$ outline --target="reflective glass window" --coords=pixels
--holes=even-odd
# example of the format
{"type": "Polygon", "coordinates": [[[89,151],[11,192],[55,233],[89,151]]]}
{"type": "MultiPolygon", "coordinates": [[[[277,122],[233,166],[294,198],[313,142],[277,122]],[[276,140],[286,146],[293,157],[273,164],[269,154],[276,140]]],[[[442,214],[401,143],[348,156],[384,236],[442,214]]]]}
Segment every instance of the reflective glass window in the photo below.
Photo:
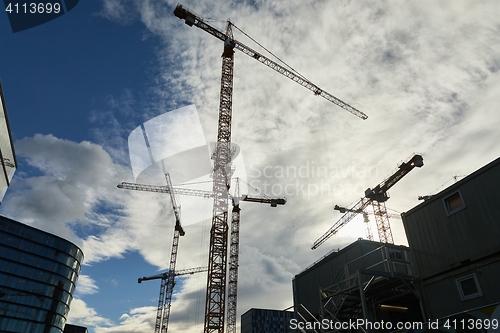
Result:
{"type": "Polygon", "coordinates": [[[80,262],[83,258],[83,254],[80,249],[69,242],[57,237],[7,219],[0,216],[0,292],[5,294],[0,300],[0,315],[4,316],[0,321],[0,331],[11,332],[43,332],[44,323],[50,310],[55,306],[54,301],[58,302],[56,308],[57,314],[52,313],[51,317],[54,327],[49,331],[60,333],[65,322],[65,317],[69,310],[68,304],[71,300],[80,268],[80,262]],[[14,318],[6,320],[7,313],[14,318]],[[35,326],[35,321],[40,321],[40,326],[35,326]],[[15,328],[7,330],[7,325],[15,328]],[[58,300],[53,299],[57,294],[58,300]]]}

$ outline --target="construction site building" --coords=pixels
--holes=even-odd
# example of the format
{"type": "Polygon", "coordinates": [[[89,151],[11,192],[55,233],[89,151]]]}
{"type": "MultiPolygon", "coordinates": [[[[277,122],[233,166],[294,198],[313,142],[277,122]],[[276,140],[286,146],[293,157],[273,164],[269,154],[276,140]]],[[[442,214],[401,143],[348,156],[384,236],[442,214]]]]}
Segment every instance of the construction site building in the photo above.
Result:
{"type": "Polygon", "coordinates": [[[302,272],[294,277],[293,282],[294,307],[298,319],[305,323],[312,323],[324,320],[339,322],[350,320],[364,319],[374,322],[381,320],[395,322],[422,320],[421,303],[416,282],[416,273],[413,267],[408,247],[360,239],[340,250],[331,252],[302,272]]]}

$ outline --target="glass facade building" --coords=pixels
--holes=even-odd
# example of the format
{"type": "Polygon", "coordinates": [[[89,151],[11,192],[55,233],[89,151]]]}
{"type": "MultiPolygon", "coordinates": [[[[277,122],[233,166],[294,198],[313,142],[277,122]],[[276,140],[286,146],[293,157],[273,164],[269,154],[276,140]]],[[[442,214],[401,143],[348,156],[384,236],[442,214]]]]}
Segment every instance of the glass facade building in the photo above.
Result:
{"type": "Polygon", "coordinates": [[[56,236],[15,221],[4,217],[0,216],[0,332],[62,333],[64,327],[83,258],[83,253],[77,246],[68,241],[56,236]]]}
{"type": "Polygon", "coordinates": [[[266,309],[251,308],[251,309],[241,315],[241,333],[289,333],[293,332],[290,327],[290,323],[293,317],[293,312],[289,311],[266,309]]]}

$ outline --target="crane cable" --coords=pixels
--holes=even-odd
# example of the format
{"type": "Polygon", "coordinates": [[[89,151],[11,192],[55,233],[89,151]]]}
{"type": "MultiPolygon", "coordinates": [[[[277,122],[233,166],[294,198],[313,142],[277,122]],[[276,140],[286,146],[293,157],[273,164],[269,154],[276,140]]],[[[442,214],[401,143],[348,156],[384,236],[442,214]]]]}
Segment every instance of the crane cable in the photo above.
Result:
{"type": "MultiPolygon", "coordinates": [[[[220,19],[210,18],[203,18],[204,23],[205,22],[227,22],[232,26],[242,33],[252,41],[263,49],[293,72],[298,76],[303,79],[303,80],[308,81],[305,77],[296,70],[281,59],[253,38],[238,27],[232,22],[230,20],[226,21],[220,19]]],[[[197,16],[201,17],[200,15],[197,16]]]]}
{"type": "Polygon", "coordinates": [[[250,36],[231,22],[230,23],[230,24],[259,46],[271,55],[276,59],[287,67],[298,76],[303,79],[303,80],[308,81],[306,78],[292,67],[278,57],[265,47],[250,36]]]}

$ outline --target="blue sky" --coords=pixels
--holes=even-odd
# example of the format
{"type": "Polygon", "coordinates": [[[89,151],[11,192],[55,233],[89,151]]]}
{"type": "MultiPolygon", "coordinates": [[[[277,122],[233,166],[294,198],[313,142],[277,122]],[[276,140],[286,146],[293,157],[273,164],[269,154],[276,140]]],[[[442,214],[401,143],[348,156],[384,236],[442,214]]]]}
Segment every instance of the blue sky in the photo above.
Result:
{"type": "MultiPolygon", "coordinates": [[[[208,0],[182,3],[203,16],[218,19],[211,23],[223,30],[227,18],[323,89],[363,111],[370,118],[362,120],[324,100],[247,56],[236,53],[233,104],[233,141],[242,150],[236,167],[252,186],[271,195],[288,197],[287,206],[276,208],[253,204],[242,206],[242,218],[238,315],[253,307],[283,309],[292,305],[291,278],[332,249],[344,246],[365,234],[361,216],[313,252],[309,247],[341,216],[332,206],[356,203],[368,187],[374,187],[395,169],[398,163],[416,153],[424,154],[424,167],[413,171],[392,188],[387,207],[402,213],[418,204],[417,196],[441,191],[454,175],[467,175],[499,156],[500,100],[500,28],[497,17],[500,7],[499,1],[357,1],[244,1],[220,2],[208,0]]],[[[1,214],[72,240],[84,250],[85,258],[68,322],[88,326],[93,333],[153,331],[159,280],[137,284],[137,277],[151,275],[167,267],[174,219],[168,198],[157,194],[132,192],[115,189],[120,181],[133,181],[127,138],[136,127],[168,111],[194,104],[207,145],[216,138],[216,123],[219,98],[222,43],[198,28],[190,28],[172,14],[176,0],[104,0],[80,2],[71,12],[43,25],[13,35],[6,16],[0,14],[0,71],[19,167],[0,209],[1,214]]],[[[177,269],[206,266],[212,204],[208,199],[182,197],[180,201],[187,234],[181,239],[177,269]]],[[[171,330],[178,332],[202,331],[206,275],[199,274],[178,281],[171,316],[171,330]]],[[[395,243],[407,244],[401,220],[391,220],[395,243]]],[[[191,133],[179,128],[180,136],[170,139],[178,145],[189,141],[191,133]]],[[[234,37],[253,48],[260,49],[237,31],[234,37]]]]}
{"type": "Polygon", "coordinates": [[[6,92],[9,96],[9,108],[24,110],[22,114],[12,113],[12,124],[29,118],[23,127],[16,128],[14,135],[16,140],[35,132],[49,133],[75,141],[79,141],[89,138],[89,110],[97,110],[102,107],[108,96],[120,94],[126,88],[133,87],[137,94],[145,93],[148,85],[148,70],[152,70],[154,40],[146,41],[140,40],[144,29],[139,22],[127,26],[119,25],[104,19],[97,14],[103,5],[98,2],[79,3],[76,14],[70,12],[51,22],[17,34],[9,33],[10,27],[5,15],[2,15],[1,27],[2,33],[2,79],[5,83],[6,92]],[[37,108],[31,106],[36,102],[37,108]]]}

